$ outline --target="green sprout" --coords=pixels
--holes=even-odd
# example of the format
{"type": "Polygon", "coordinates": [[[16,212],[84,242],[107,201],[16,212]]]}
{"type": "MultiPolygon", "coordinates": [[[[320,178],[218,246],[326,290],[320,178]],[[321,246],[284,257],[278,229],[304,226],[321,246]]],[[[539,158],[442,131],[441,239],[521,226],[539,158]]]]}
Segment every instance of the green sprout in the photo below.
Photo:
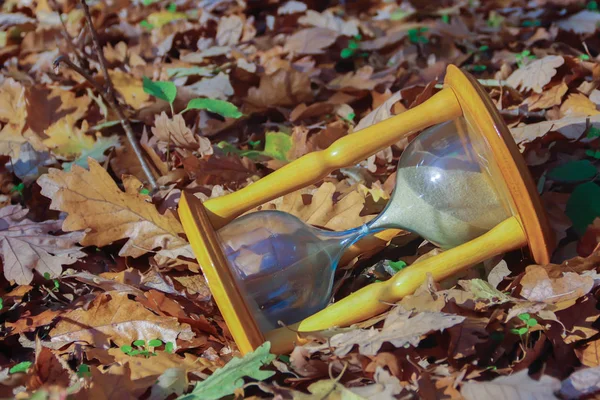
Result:
{"type": "Polygon", "coordinates": [[[12,193],[16,192],[21,196],[23,196],[23,192],[25,187],[24,183],[20,182],[22,183],[20,183],[12,188],[10,191],[10,193],[12,193]]]}
{"type": "Polygon", "coordinates": [[[87,377],[91,377],[91,370],[88,364],[82,364],[77,367],[77,369],[76,374],[81,378],[87,377]]]}
{"type": "Polygon", "coordinates": [[[599,12],[599,6],[597,1],[589,1],[586,6],[587,10],[589,10],[595,12],[599,12]]]}
{"type": "Polygon", "coordinates": [[[597,128],[593,126],[591,126],[588,130],[586,136],[587,138],[591,139],[595,138],[600,137],[600,128],[597,128]]]}
{"type": "Polygon", "coordinates": [[[140,194],[145,195],[149,195],[150,191],[148,189],[144,188],[142,188],[139,192],[140,194]]]}
{"type": "Polygon", "coordinates": [[[485,65],[472,65],[471,68],[472,71],[477,72],[482,72],[487,70],[487,66],[485,65]]]}
{"type": "Polygon", "coordinates": [[[499,28],[502,24],[505,18],[499,14],[494,11],[491,11],[486,22],[487,26],[491,27],[492,28],[499,28]]]}
{"type": "Polygon", "coordinates": [[[146,358],[153,356],[157,356],[157,353],[154,351],[156,347],[160,347],[164,344],[165,346],[165,352],[169,353],[173,353],[174,348],[174,344],[172,342],[168,342],[164,343],[162,340],[158,339],[153,339],[147,342],[141,339],[133,342],[132,345],[124,345],[119,348],[125,354],[131,356],[142,356],[146,358]]]}
{"type": "Polygon", "coordinates": [[[585,151],[585,154],[590,157],[600,160],[600,150],[597,150],[589,149],[585,151]]]}
{"type": "Polygon", "coordinates": [[[428,27],[420,27],[422,28],[417,28],[411,29],[408,31],[408,35],[410,42],[414,44],[423,43],[428,43],[429,41],[427,37],[423,36],[424,33],[428,31],[428,27]]]}
{"type": "Polygon", "coordinates": [[[140,27],[150,30],[154,29],[154,25],[153,25],[149,22],[146,20],[142,20],[140,23],[140,27]]]}
{"type": "Polygon", "coordinates": [[[489,50],[489,46],[487,45],[483,45],[478,48],[479,53],[480,52],[484,52],[489,50]]]}
{"type": "Polygon", "coordinates": [[[260,140],[254,141],[250,141],[249,139],[248,143],[251,148],[254,149],[258,148],[261,142],[260,140]]]}
{"type": "Polygon", "coordinates": [[[362,39],[362,35],[358,34],[353,37],[353,38],[349,40],[347,48],[342,49],[340,54],[341,58],[346,59],[351,58],[357,56],[364,57],[368,55],[367,53],[359,53],[359,43],[362,39]]]}
{"type": "Polygon", "coordinates": [[[53,286],[52,291],[54,292],[58,292],[59,290],[60,283],[59,283],[58,279],[53,279],[51,277],[50,273],[46,272],[43,275],[43,277],[47,280],[48,280],[52,279],[53,286]]]}
{"type": "Polygon", "coordinates": [[[407,263],[401,260],[397,261],[389,261],[388,263],[389,265],[396,273],[403,269],[407,266],[407,263]]]}
{"type": "Polygon", "coordinates": [[[529,333],[531,327],[532,327],[538,324],[538,321],[534,318],[528,313],[523,313],[518,316],[518,318],[526,325],[516,328],[512,328],[510,331],[515,334],[519,335],[521,337],[524,335],[529,333]]]}
{"type": "Polygon", "coordinates": [[[588,61],[590,60],[590,56],[587,54],[580,54],[578,57],[579,60],[584,61],[588,61]]]}
{"type": "Polygon", "coordinates": [[[16,373],[25,372],[31,367],[32,363],[33,362],[28,361],[27,361],[16,364],[8,370],[10,374],[16,373]]]}
{"type": "Polygon", "coordinates": [[[532,54],[530,50],[525,50],[515,56],[517,64],[519,68],[523,67],[527,62],[531,60],[536,59],[536,56],[532,54]]]}
{"type": "Polygon", "coordinates": [[[3,300],[4,299],[0,298],[0,309],[1,311],[4,307],[3,300]]]}
{"type": "Polygon", "coordinates": [[[172,13],[176,12],[177,10],[177,5],[174,3],[170,3],[166,8],[166,10],[172,13]]]}
{"type": "Polygon", "coordinates": [[[450,24],[450,15],[448,14],[443,14],[441,17],[442,22],[444,22],[446,24],[450,24]]]}

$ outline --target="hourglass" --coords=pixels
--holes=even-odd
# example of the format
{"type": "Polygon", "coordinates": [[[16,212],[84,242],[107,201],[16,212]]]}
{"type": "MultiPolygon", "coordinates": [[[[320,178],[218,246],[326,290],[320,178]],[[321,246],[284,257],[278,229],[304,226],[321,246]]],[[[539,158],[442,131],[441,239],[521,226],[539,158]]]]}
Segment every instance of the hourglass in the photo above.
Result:
{"type": "Polygon", "coordinates": [[[443,89],[421,105],[370,127],[337,140],[328,149],[308,154],[237,192],[204,202],[187,193],[182,194],[179,211],[183,226],[218,306],[240,350],[245,354],[269,339],[275,352],[284,352],[306,332],[321,330],[334,326],[346,326],[383,312],[393,303],[417,289],[430,273],[435,280],[441,280],[495,255],[528,245],[536,262],[548,264],[553,240],[531,177],[517,147],[492,102],[475,79],[453,66],[448,66],[443,89]],[[333,232],[307,225],[292,215],[278,211],[260,211],[238,216],[265,202],[320,180],[336,169],[353,165],[406,136],[424,129],[404,151],[399,161],[394,192],[385,210],[364,226],[342,232],[333,232]],[[374,242],[373,235],[388,238],[399,229],[415,232],[446,251],[405,268],[387,281],[371,284],[329,306],[335,271],[341,257],[350,250],[354,254],[374,242]]]}

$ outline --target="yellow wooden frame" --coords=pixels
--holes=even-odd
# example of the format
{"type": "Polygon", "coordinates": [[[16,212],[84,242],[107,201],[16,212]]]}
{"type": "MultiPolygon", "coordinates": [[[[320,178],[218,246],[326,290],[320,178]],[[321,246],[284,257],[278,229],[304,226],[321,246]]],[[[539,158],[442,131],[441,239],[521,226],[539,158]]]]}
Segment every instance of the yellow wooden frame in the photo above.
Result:
{"type": "MultiPolygon", "coordinates": [[[[415,290],[429,272],[436,279],[441,279],[497,254],[528,245],[537,263],[548,264],[554,241],[532,179],[525,163],[510,133],[489,97],[474,78],[451,65],[446,69],[445,88],[420,105],[401,114],[338,140],[325,150],[307,154],[256,182],[232,194],[202,202],[192,195],[184,192],[180,200],[179,213],[184,229],[207,280],[216,302],[241,352],[247,353],[266,341],[235,282],[219,243],[216,231],[234,218],[263,203],[321,180],[337,169],[358,163],[409,134],[462,116],[480,133],[491,149],[495,161],[508,190],[516,216],[510,218],[477,239],[407,268],[388,281],[368,286],[295,325],[299,331],[306,332],[356,322],[382,311],[388,307],[384,302],[396,301],[415,290]]],[[[267,339],[271,340],[274,351],[281,352],[289,350],[293,341],[298,339],[298,334],[287,327],[266,333],[267,339]]],[[[388,240],[391,235],[382,234],[388,240]]]]}

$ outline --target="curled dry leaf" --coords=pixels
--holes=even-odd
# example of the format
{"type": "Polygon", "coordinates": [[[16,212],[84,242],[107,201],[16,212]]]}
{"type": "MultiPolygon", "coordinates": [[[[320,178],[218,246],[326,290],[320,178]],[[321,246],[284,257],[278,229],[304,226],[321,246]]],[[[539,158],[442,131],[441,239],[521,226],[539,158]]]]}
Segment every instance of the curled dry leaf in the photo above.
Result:
{"type": "Polygon", "coordinates": [[[574,300],[589,293],[594,285],[594,279],[589,276],[582,276],[576,273],[570,272],[565,272],[563,276],[558,278],[550,278],[547,271],[543,267],[536,265],[527,267],[525,274],[519,283],[522,285],[521,296],[531,301],[538,301],[548,303],[557,303],[569,300],[574,300]]]}
{"type": "Polygon", "coordinates": [[[159,254],[173,258],[179,256],[194,257],[186,241],[179,236],[183,231],[180,223],[170,211],[161,216],[154,205],[148,202],[148,197],[138,193],[142,186],[141,182],[132,176],[127,176],[122,180],[126,191],[122,192],[107,172],[95,160],[89,159],[90,169],[86,170],[75,165],[70,173],[53,169],[38,179],[43,195],[51,199],[51,209],[58,210],[69,213],[61,228],[67,232],[81,230],[86,231],[81,243],[86,246],[91,245],[101,247],[122,239],[128,239],[118,254],[124,256],[138,257],[157,248],[159,254]]]}
{"type": "Polygon", "coordinates": [[[227,16],[220,19],[219,22],[216,35],[216,40],[219,46],[232,46],[238,44],[241,37],[244,25],[244,20],[240,17],[236,15],[230,15],[232,16],[227,16]]]}
{"type": "Polygon", "coordinates": [[[392,75],[388,75],[380,73],[374,74],[374,68],[368,65],[360,68],[354,72],[350,72],[344,75],[338,77],[329,82],[328,87],[337,90],[373,90],[378,85],[382,83],[392,83],[395,79],[392,75]]]}
{"type": "Polygon", "coordinates": [[[8,281],[14,281],[20,285],[28,284],[33,278],[33,269],[42,275],[47,274],[53,277],[60,275],[63,265],[70,265],[86,255],[74,244],[82,239],[82,234],[78,232],[57,236],[49,234],[60,230],[62,222],[53,220],[37,223],[26,218],[28,210],[18,205],[10,205],[0,209],[0,256],[2,260],[4,276],[8,281]]]}
{"type": "Polygon", "coordinates": [[[467,400],[478,400],[482,399],[495,400],[505,400],[510,399],[521,400],[544,400],[559,399],[553,394],[559,390],[561,386],[560,381],[553,377],[543,375],[540,380],[535,380],[529,377],[527,368],[509,376],[502,376],[488,382],[469,382],[464,384],[461,390],[461,394],[467,400]]]}
{"type": "Polygon", "coordinates": [[[511,74],[507,80],[507,84],[515,88],[520,88],[525,91],[532,90],[537,93],[542,93],[544,86],[550,82],[557,72],[556,69],[565,63],[562,56],[547,56],[543,58],[532,62],[526,66],[518,69],[511,74]]]}
{"type": "Polygon", "coordinates": [[[570,16],[566,19],[559,21],[557,25],[562,29],[565,30],[580,34],[593,34],[598,28],[598,24],[600,21],[600,14],[596,12],[589,10],[583,10],[579,12],[570,16]]]}
{"type": "Polygon", "coordinates": [[[359,34],[358,25],[358,21],[356,20],[345,21],[339,17],[335,16],[332,11],[326,10],[322,14],[312,10],[308,10],[304,16],[297,20],[300,24],[324,28],[337,32],[341,35],[352,37],[359,34]]]}
{"type": "Polygon", "coordinates": [[[194,336],[189,325],[179,323],[175,317],[159,317],[138,302],[130,299],[126,293],[112,292],[99,294],[87,309],[79,308],[65,313],[59,317],[57,324],[50,332],[51,342],[61,342],[65,343],[80,342],[85,342],[95,347],[108,348],[111,341],[120,346],[129,345],[136,340],[148,340],[157,338],[165,342],[171,342],[175,344],[177,339],[184,340],[191,340],[194,336]]]}
{"type": "Polygon", "coordinates": [[[529,111],[532,111],[550,108],[556,105],[560,105],[562,101],[562,96],[568,91],[569,87],[565,82],[562,82],[558,85],[556,85],[551,88],[540,93],[534,93],[523,102],[528,106],[529,111]]]}
{"type": "Polygon", "coordinates": [[[595,115],[591,117],[568,117],[557,120],[547,121],[511,128],[511,133],[521,149],[524,149],[524,145],[532,141],[537,138],[542,137],[550,131],[555,131],[560,133],[569,140],[577,140],[585,133],[588,128],[588,120],[590,125],[596,128],[600,128],[600,115],[595,115]]]}
{"type": "Polygon", "coordinates": [[[186,126],[185,121],[180,114],[176,114],[170,119],[164,111],[160,115],[155,117],[155,127],[152,128],[152,132],[159,140],[168,144],[172,144],[178,147],[194,151],[199,151],[202,156],[212,154],[213,150],[210,140],[204,137],[192,133],[191,129],[186,126]]]}
{"type": "Polygon", "coordinates": [[[313,97],[310,78],[307,74],[294,70],[279,69],[274,73],[270,75],[265,75],[261,77],[259,87],[254,87],[249,89],[246,101],[252,106],[259,109],[264,109],[277,106],[294,106],[300,103],[311,101],[313,97]]]}
{"type": "Polygon", "coordinates": [[[397,307],[388,314],[381,332],[374,328],[368,330],[358,329],[333,336],[328,343],[319,348],[323,350],[333,347],[335,355],[342,356],[349,353],[355,344],[359,346],[359,353],[365,355],[376,355],[383,344],[388,342],[399,348],[407,345],[418,346],[422,336],[435,331],[441,331],[465,321],[465,317],[439,312],[421,312],[414,315],[410,312],[405,311],[402,307],[397,307]]]}

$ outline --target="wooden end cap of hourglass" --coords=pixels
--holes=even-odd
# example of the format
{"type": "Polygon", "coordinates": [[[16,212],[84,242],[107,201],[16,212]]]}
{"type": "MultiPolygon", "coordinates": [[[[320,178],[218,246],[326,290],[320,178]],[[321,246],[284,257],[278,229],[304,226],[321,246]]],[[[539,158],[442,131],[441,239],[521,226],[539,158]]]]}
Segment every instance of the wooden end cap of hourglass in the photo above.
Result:
{"type": "Polygon", "coordinates": [[[554,237],[539,197],[536,186],[521,154],[510,132],[492,101],[478,82],[469,74],[462,71],[454,65],[449,65],[445,77],[444,84],[453,90],[460,105],[465,119],[472,126],[483,136],[492,152],[495,161],[498,166],[509,193],[519,220],[526,235],[529,248],[534,260],[539,264],[546,264],[550,262],[550,257],[555,245],[554,237]]]}

